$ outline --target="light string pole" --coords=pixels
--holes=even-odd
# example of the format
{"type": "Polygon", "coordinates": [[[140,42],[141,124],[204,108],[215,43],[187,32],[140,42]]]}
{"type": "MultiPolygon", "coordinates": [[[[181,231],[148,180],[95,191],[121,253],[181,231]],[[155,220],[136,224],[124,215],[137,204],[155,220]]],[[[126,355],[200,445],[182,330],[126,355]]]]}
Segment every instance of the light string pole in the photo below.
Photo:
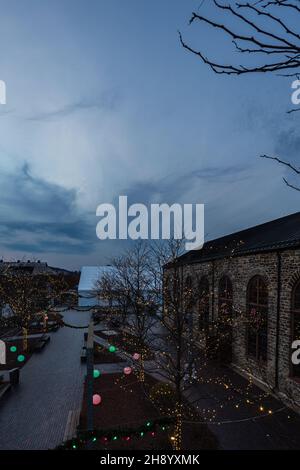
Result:
{"type": "MultiPolygon", "coordinates": [[[[94,366],[94,324],[92,319],[89,325],[87,343],[87,376],[86,380],[87,384],[87,431],[92,432],[94,428],[94,418],[93,413],[94,415],[93,404],[93,398],[94,366]]],[[[89,449],[91,446],[91,441],[88,441],[87,446],[89,449]]]]}

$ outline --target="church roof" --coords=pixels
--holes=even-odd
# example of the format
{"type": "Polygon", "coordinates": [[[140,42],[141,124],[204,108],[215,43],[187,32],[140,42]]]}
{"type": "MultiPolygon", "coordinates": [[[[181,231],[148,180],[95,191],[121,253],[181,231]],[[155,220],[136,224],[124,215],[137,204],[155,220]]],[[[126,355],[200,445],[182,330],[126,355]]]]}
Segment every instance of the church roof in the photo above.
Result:
{"type": "Polygon", "coordinates": [[[240,256],[255,253],[269,252],[300,247],[300,212],[299,212],[280,218],[231,234],[206,242],[201,250],[192,250],[184,254],[178,258],[179,262],[183,264],[197,263],[234,256],[240,256]]]}

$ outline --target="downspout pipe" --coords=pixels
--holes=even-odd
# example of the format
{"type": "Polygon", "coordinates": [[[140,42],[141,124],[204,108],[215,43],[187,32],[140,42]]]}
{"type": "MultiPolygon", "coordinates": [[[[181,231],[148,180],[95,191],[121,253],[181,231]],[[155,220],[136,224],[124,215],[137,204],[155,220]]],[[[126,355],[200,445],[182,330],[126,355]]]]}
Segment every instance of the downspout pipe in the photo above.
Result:
{"type": "Polygon", "coordinates": [[[277,305],[276,328],[276,344],[275,367],[275,389],[279,390],[278,389],[279,385],[279,351],[280,329],[280,319],[281,297],[281,269],[282,265],[281,252],[278,251],[277,254],[277,305]]]}
{"type": "Polygon", "coordinates": [[[213,259],[212,264],[212,323],[214,323],[215,319],[215,263],[213,259]]]}

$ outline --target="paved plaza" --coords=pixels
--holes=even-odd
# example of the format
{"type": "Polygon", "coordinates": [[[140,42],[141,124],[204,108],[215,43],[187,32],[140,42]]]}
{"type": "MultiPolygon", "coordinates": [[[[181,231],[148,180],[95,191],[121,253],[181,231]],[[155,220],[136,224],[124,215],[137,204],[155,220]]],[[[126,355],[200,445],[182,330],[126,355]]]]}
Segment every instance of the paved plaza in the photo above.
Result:
{"type": "MultiPolygon", "coordinates": [[[[0,449],[31,449],[35,450],[44,449],[52,449],[62,442],[68,417],[69,411],[80,408],[83,390],[83,383],[86,366],[80,362],[80,355],[83,339],[83,332],[87,330],[64,327],[51,334],[51,339],[43,351],[39,353],[35,353],[21,371],[20,385],[11,390],[0,404],[0,449]]],[[[67,323],[78,325],[87,325],[90,317],[90,312],[69,311],[64,313],[64,318],[67,323]]]]}

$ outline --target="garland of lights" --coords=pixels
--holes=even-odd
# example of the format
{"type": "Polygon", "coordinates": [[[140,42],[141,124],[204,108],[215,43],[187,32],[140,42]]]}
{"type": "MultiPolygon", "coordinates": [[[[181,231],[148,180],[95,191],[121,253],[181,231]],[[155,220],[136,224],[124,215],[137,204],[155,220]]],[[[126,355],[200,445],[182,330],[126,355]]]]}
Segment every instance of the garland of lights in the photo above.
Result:
{"type": "Polygon", "coordinates": [[[158,431],[166,432],[174,422],[174,418],[166,417],[168,418],[159,418],[154,420],[148,421],[139,427],[137,428],[121,427],[114,429],[105,430],[101,429],[96,429],[92,431],[88,431],[78,430],[77,437],[69,440],[56,448],[58,449],[73,450],[86,448],[85,447],[88,442],[94,443],[98,441],[105,444],[119,440],[130,442],[132,438],[144,438],[148,436],[155,437],[158,431]]]}

